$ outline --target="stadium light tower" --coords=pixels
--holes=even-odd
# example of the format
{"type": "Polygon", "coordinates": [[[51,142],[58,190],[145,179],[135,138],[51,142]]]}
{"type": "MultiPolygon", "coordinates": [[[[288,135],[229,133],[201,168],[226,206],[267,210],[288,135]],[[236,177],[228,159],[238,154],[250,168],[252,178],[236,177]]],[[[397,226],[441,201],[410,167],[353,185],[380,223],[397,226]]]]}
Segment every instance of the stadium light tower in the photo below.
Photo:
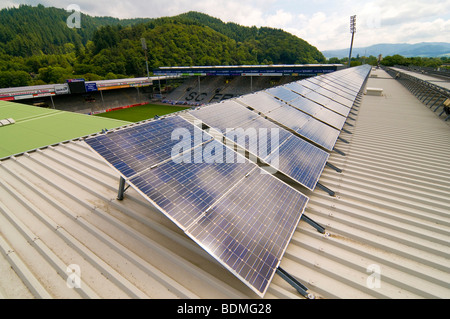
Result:
{"type": "Polygon", "coordinates": [[[141,38],[142,49],[144,50],[145,54],[146,61],[146,65],[147,77],[150,78],[148,62],[148,57],[147,52],[148,48],[146,43],[146,39],[145,38],[141,38]]]}
{"type": "Polygon", "coordinates": [[[351,66],[351,61],[354,38],[354,34],[356,33],[356,15],[354,15],[350,17],[350,33],[352,34],[350,50],[349,56],[348,67],[349,69],[351,66]]]}

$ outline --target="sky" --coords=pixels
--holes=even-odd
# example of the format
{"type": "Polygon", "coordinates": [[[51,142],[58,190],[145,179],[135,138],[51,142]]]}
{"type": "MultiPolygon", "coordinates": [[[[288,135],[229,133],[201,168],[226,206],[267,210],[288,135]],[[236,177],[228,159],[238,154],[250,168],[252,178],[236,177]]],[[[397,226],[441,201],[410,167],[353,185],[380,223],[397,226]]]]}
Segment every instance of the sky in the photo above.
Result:
{"type": "Polygon", "coordinates": [[[83,13],[95,16],[110,16],[120,18],[152,18],[171,16],[190,11],[202,12],[220,19],[225,22],[234,22],[244,26],[270,27],[282,29],[295,35],[315,46],[321,51],[349,48],[351,39],[350,28],[350,16],[357,15],[357,29],[354,47],[364,47],[381,43],[450,42],[450,0],[402,0],[354,1],[342,0],[338,1],[322,0],[161,0],[45,0],[32,1],[0,0],[0,8],[13,7],[23,4],[51,6],[66,9],[71,5],[77,5],[83,13]]]}

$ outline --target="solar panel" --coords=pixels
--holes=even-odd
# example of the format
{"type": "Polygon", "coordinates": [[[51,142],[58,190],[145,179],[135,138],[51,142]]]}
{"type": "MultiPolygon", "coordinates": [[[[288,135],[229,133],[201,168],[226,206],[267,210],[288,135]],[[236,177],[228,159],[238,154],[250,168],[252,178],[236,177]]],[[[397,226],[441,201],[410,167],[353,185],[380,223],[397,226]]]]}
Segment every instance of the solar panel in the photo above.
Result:
{"type": "Polygon", "coordinates": [[[303,196],[292,188],[270,175],[261,174],[258,168],[249,175],[188,229],[187,233],[200,245],[240,279],[248,284],[260,296],[264,295],[280,263],[281,259],[307,205],[308,198],[303,196]]]}
{"type": "Polygon", "coordinates": [[[306,80],[312,83],[314,83],[322,87],[324,87],[331,91],[348,99],[352,101],[356,98],[357,94],[358,93],[347,89],[344,87],[327,80],[323,79],[322,80],[317,78],[310,78],[306,80]]]}
{"type": "Polygon", "coordinates": [[[289,105],[296,109],[305,113],[315,118],[320,121],[325,123],[339,130],[341,130],[345,124],[346,118],[343,116],[326,108],[325,107],[314,102],[306,98],[302,97],[300,99],[290,102],[289,105]]]}
{"type": "MultiPolygon", "coordinates": [[[[258,148],[258,136],[260,129],[267,130],[269,134],[271,130],[277,130],[279,143],[283,142],[292,135],[287,131],[282,129],[277,125],[263,118],[256,113],[248,109],[235,101],[228,101],[224,103],[214,104],[191,112],[189,113],[207,125],[219,131],[245,149],[251,151],[255,156],[261,151],[267,151],[258,148]]],[[[266,146],[270,147],[271,144],[269,139],[266,146]]]]}
{"type": "Polygon", "coordinates": [[[281,102],[271,95],[263,91],[257,93],[245,95],[236,99],[236,101],[246,105],[256,110],[265,114],[272,111],[285,105],[285,103],[281,102]]]}
{"type": "Polygon", "coordinates": [[[285,102],[289,102],[299,98],[299,95],[289,89],[284,87],[285,86],[279,86],[281,87],[277,87],[270,89],[266,90],[266,92],[272,95],[285,102]]]}
{"type": "Polygon", "coordinates": [[[208,139],[199,128],[195,127],[185,120],[179,117],[169,117],[137,126],[133,129],[125,129],[114,132],[114,139],[109,138],[108,135],[101,135],[94,139],[90,139],[86,140],[87,143],[126,177],[130,177],[156,164],[171,158],[173,149],[179,142],[179,136],[172,136],[172,134],[177,132],[184,133],[189,137],[187,144],[195,146],[202,144],[204,136],[208,139]]]}
{"type": "MultiPolygon", "coordinates": [[[[255,168],[251,163],[242,161],[239,165],[235,156],[232,160],[227,161],[224,153],[219,163],[214,163],[213,155],[201,152],[193,153],[191,163],[172,161],[165,162],[130,179],[131,184],[136,186],[142,194],[146,196],[152,203],[158,207],[184,231],[193,223],[221,197],[231,188],[235,186],[245,175],[255,168]]],[[[205,148],[224,149],[224,145],[216,141],[206,143],[205,148]]]]}
{"type": "MultiPolygon", "coordinates": [[[[320,175],[317,175],[317,179],[313,183],[301,173],[294,176],[289,175],[291,165],[296,165],[299,169],[306,168],[305,162],[310,159],[306,156],[297,156],[294,162],[290,163],[288,169],[284,165],[288,166],[287,162],[281,162],[274,164],[274,156],[270,157],[272,161],[267,161],[268,156],[276,152],[285,141],[291,138],[298,140],[297,145],[302,146],[301,150],[304,150],[307,145],[317,153],[322,154],[323,161],[314,161],[311,165],[316,166],[316,171],[321,171],[326,163],[327,159],[326,152],[304,140],[296,136],[287,130],[272,122],[260,116],[247,122],[238,121],[233,123],[234,118],[251,118],[247,113],[257,114],[249,110],[243,106],[233,101],[229,101],[227,109],[227,113],[220,112],[221,116],[227,117],[227,127],[221,126],[213,126],[220,131],[231,141],[242,147],[254,156],[258,157],[277,170],[284,173],[302,185],[313,190],[317,183],[320,175]],[[276,140],[272,141],[272,129],[277,130],[276,140]],[[267,133],[264,137],[258,134],[263,130],[267,133]],[[232,130],[228,130],[228,134],[225,134],[226,130],[231,128],[235,128],[232,130]]],[[[285,105],[267,114],[267,117],[286,127],[291,129],[307,139],[329,150],[333,150],[334,146],[339,135],[339,131],[332,128],[289,106],[285,105]],[[311,130],[312,122],[317,122],[315,126],[322,129],[324,136],[319,135],[317,131],[311,130]],[[331,133],[335,133],[334,144],[329,138],[331,133]]],[[[207,108],[189,112],[210,127],[212,122],[217,124],[216,114],[211,110],[221,105],[212,105],[210,109],[207,108]]]]}
{"type": "MultiPolygon", "coordinates": [[[[309,200],[306,196],[276,178],[217,141],[207,139],[203,145],[193,143],[188,152],[192,157],[190,161],[179,161],[182,157],[171,158],[158,163],[140,170],[127,180],[132,187],[176,224],[189,236],[212,256],[260,296],[264,296],[309,200]]],[[[159,145],[161,140],[151,143],[159,131],[167,132],[175,128],[174,124],[180,124],[190,132],[195,132],[194,126],[185,125],[185,121],[177,116],[134,126],[107,134],[86,139],[87,143],[107,160],[121,175],[127,177],[126,172],[108,160],[115,161],[116,154],[126,154],[126,150],[139,139],[139,145],[146,145],[152,153],[154,145],[158,148],[157,153],[161,152],[159,145]]],[[[122,161],[129,166],[134,162],[133,156],[123,155],[122,161]]],[[[171,143],[165,146],[170,149],[171,143]]]]}
{"type": "Polygon", "coordinates": [[[300,84],[301,81],[296,81],[298,82],[292,82],[287,84],[283,86],[285,88],[293,91],[303,96],[311,92],[312,92],[312,90],[300,84]]]}
{"type": "Polygon", "coordinates": [[[347,118],[350,112],[350,108],[347,107],[331,99],[316,92],[311,92],[305,95],[305,97],[317,103],[322,105],[327,108],[347,118]]]}
{"type": "Polygon", "coordinates": [[[339,136],[341,132],[316,120],[310,119],[306,124],[301,130],[301,134],[310,140],[330,151],[333,150],[339,136]]]}
{"type": "Polygon", "coordinates": [[[276,122],[296,132],[296,133],[312,142],[317,144],[330,151],[332,151],[340,134],[340,131],[326,124],[321,122],[310,116],[290,106],[287,105],[267,114],[267,117],[276,122]]]}
{"type": "Polygon", "coordinates": [[[329,98],[349,108],[351,108],[353,106],[354,100],[355,99],[351,100],[340,95],[336,93],[331,91],[330,89],[333,89],[329,86],[325,87],[327,88],[320,88],[315,91],[316,92],[329,98]]]}
{"type": "Polygon", "coordinates": [[[295,180],[302,180],[305,187],[311,190],[314,190],[328,160],[329,154],[300,139],[294,138],[290,138],[280,146],[278,153],[274,153],[265,159],[269,162],[277,161],[281,172],[295,180]]]}
{"type": "MultiPolygon", "coordinates": [[[[329,109],[334,112],[339,114],[347,118],[350,112],[350,108],[342,104],[335,101],[330,98],[302,85],[306,81],[297,81],[299,82],[294,82],[284,86],[287,89],[291,90],[296,93],[302,95],[300,96],[305,97],[314,102],[320,105],[329,109]]],[[[292,100],[289,104],[299,103],[297,100],[292,100]]],[[[309,82],[311,88],[316,86],[309,82]]]]}
{"type": "Polygon", "coordinates": [[[202,120],[208,120],[208,126],[225,131],[228,128],[233,128],[240,127],[244,123],[248,122],[258,117],[258,114],[245,109],[239,104],[233,101],[229,100],[224,102],[212,104],[190,112],[190,114],[202,120]]]}

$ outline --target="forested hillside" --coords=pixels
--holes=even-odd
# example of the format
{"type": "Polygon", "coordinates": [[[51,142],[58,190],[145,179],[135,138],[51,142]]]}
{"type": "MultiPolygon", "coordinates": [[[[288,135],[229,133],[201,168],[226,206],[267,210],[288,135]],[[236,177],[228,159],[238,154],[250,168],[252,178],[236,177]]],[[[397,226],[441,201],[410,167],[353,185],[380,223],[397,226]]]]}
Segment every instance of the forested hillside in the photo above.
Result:
{"type": "Polygon", "coordinates": [[[81,28],[70,29],[66,22],[71,13],[63,9],[49,8],[39,5],[35,7],[22,5],[20,7],[0,10],[0,87],[18,86],[64,82],[68,78],[83,77],[89,80],[94,80],[145,76],[145,54],[141,45],[141,37],[147,40],[150,69],[165,66],[268,64],[324,63],[326,60],[322,53],[305,41],[282,30],[269,28],[246,27],[231,23],[225,23],[220,20],[201,13],[191,12],[173,17],[154,19],[135,19],[121,20],[109,17],[93,17],[81,14],[81,28]]]}

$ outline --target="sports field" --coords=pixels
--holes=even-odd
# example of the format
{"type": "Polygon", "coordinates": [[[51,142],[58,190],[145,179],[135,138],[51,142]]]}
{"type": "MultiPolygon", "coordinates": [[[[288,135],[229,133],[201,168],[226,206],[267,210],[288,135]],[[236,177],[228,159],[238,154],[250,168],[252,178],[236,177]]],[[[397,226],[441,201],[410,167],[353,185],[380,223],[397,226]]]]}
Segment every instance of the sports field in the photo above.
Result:
{"type": "Polygon", "coordinates": [[[17,123],[10,125],[0,127],[0,159],[6,157],[17,154],[22,153],[50,145],[100,132],[104,129],[111,129],[130,124],[129,122],[74,113],[42,108],[16,103],[0,101],[0,120],[11,118],[17,123]]]}
{"type": "Polygon", "coordinates": [[[101,117],[113,119],[130,122],[138,122],[154,118],[156,116],[161,116],[181,111],[190,108],[186,107],[167,105],[162,105],[148,104],[146,105],[139,106],[110,112],[98,114],[97,113],[96,117],[101,117]]]}

